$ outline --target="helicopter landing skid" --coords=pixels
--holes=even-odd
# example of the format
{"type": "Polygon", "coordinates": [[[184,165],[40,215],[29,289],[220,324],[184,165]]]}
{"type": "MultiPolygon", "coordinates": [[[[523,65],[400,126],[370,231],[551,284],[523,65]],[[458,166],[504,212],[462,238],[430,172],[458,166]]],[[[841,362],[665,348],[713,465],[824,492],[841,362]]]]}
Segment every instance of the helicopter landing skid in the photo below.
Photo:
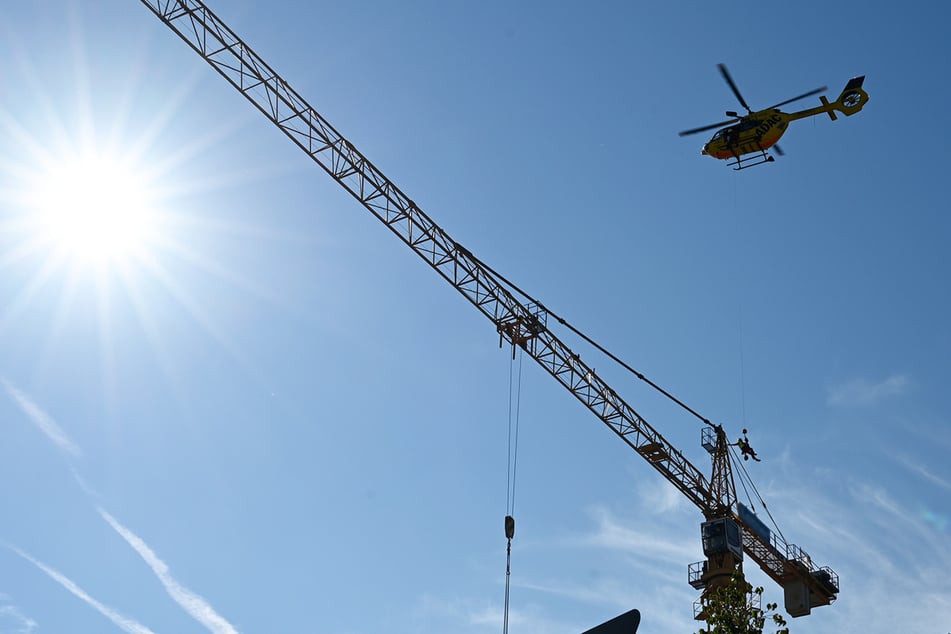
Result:
{"type": "Polygon", "coordinates": [[[738,171],[766,163],[774,162],[774,157],[770,155],[766,150],[760,150],[760,154],[754,156],[745,160],[739,155],[735,155],[735,160],[727,164],[732,167],[733,167],[734,171],[738,171]]]}

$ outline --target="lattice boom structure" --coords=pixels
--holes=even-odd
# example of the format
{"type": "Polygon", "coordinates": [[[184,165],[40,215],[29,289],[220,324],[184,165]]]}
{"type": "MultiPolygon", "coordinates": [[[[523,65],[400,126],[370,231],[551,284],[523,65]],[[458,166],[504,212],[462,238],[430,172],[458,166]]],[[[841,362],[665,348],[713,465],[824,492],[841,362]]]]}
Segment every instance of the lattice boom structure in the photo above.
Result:
{"type": "MultiPolygon", "coordinates": [[[[714,476],[710,481],[587,365],[547,328],[547,313],[536,306],[533,311],[515,297],[495,274],[455,241],[364,156],[200,0],[140,0],[304,152],[491,321],[503,339],[524,349],[534,360],[688,498],[709,518],[729,516],[742,524],[733,512],[735,493],[727,456],[725,466],[714,459],[714,476]]],[[[814,580],[815,570],[786,555],[749,529],[743,532],[743,547],[771,577],[785,586],[789,580],[814,580]]],[[[827,593],[824,604],[835,598],[827,593]]]]}

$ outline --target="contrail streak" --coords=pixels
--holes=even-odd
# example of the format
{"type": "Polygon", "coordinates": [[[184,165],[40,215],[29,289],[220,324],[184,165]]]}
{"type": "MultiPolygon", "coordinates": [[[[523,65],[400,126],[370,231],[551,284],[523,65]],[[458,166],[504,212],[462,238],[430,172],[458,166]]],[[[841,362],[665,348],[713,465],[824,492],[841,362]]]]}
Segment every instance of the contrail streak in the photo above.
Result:
{"type": "Polygon", "coordinates": [[[37,622],[22,613],[16,606],[11,603],[12,599],[6,594],[0,593],[0,621],[13,621],[12,626],[16,628],[17,634],[31,634],[38,626],[37,622]]]}
{"type": "Polygon", "coordinates": [[[216,612],[204,598],[185,587],[172,577],[169,571],[169,567],[159,558],[143,540],[121,524],[102,508],[97,508],[103,518],[141,556],[161,582],[172,599],[177,603],[190,615],[214,634],[238,634],[237,630],[225,619],[216,612]]]}
{"type": "Polygon", "coordinates": [[[89,595],[71,580],[61,573],[39,561],[27,553],[11,545],[7,546],[20,556],[34,565],[73,594],[105,616],[121,629],[129,634],[155,634],[152,630],[133,619],[124,616],[115,610],[101,603],[89,595]]]}
{"type": "Polygon", "coordinates": [[[81,452],[78,446],[74,444],[66,434],[53,419],[26,395],[5,379],[0,379],[5,390],[38,429],[45,435],[59,448],[69,454],[76,457],[80,456],[81,452]]]}

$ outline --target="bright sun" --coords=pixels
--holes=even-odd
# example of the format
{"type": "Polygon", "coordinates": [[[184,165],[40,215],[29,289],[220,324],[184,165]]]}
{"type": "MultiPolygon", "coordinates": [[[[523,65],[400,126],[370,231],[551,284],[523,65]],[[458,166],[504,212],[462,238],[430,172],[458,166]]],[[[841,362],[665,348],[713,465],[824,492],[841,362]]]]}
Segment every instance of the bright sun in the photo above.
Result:
{"type": "Polygon", "coordinates": [[[43,242],[54,248],[58,255],[81,261],[101,263],[133,257],[142,252],[148,242],[154,215],[151,205],[148,181],[124,161],[94,154],[74,158],[47,167],[36,181],[33,208],[43,242]]]}

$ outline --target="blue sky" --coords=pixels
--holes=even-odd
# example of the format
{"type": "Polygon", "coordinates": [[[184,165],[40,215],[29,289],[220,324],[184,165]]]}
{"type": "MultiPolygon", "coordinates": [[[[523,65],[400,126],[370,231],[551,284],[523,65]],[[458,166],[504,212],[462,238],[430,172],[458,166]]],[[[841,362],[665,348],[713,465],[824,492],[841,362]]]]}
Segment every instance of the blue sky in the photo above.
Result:
{"type": "MultiPolygon", "coordinates": [[[[0,31],[0,498],[0,632],[418,632],[496,633],[502,626],[510,375],[521,375],[510,632],[577,633],[633,607],[642,610],[641,632],[695,632],[686,565],[700,559],[699,511],[528,358],[512,361],[491,324],[373,219],[136,0],[38,0],[6,7],[0,31]],[[54,176],[92,164],[108,185],[91,193],[98,209],[120,191],[119,208],[144,208],[146,221],[106,258],[78,225],[59,233],[36,221],[54,176]]],[[[896,631],[945,633],[951,622],[951,429],[947,206],[949,33],[947,9],[860,3],[773,8],[701,3],[336,3],[232,1],[210,7],[461,245],[733,435],[745,426],[763,462],[745,465],[786,537],[841,576],[840,600],[792,622],[793,632],[896,631]],[[738,105],[715,67],[725,62],[751,107],[763,107],[825,84],[832,99],[852,75],[865,74],[870,103],[855,117],[797,121],[782,140],[785,157],[739,174],[698,152],[705,135],[680,139],[678,131],[717,121],[738,105]]],[[[706,472],[699,424],[588,347],[557,330],[636,410],[706,472]]],[[[747,570],[768,601],[783,602],[780,589],[749,564],[747,570]]],[[[87,210],[76,197],[58,201],[77,215],[87,210]]]]}

